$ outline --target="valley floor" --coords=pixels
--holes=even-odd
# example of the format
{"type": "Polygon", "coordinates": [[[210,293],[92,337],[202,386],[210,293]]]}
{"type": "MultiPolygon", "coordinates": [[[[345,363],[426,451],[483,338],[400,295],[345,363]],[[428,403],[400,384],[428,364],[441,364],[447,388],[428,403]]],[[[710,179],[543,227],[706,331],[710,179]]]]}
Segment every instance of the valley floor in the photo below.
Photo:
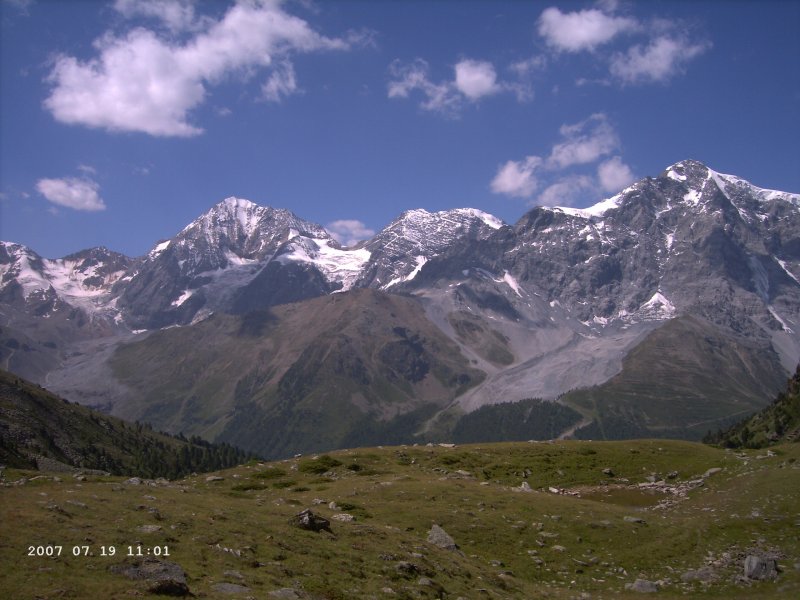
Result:
{"type": "Polygon", "coordinates": [[[8,598],[124,598],[191,593],[198,597],[337,599],[366,598],[633,598],[652,588],[654,597],[751,598],[800,598],[800,444],[787,444],[768,451],[727,451],[696,444],[661,439],[618,442],[559,442],[390,447],[350,450],[271,463],[252,462],[220,473],[199,475],[176,481],[129,479],[92,474],[4,471],[0,491],[0,588],[8,598]],[[318,532],[299,528],[289,522],[304,508],[327,520],[330,526],[318,532]],[[777,568],[776,579],[745,578],[745,561],[777,568]]]}

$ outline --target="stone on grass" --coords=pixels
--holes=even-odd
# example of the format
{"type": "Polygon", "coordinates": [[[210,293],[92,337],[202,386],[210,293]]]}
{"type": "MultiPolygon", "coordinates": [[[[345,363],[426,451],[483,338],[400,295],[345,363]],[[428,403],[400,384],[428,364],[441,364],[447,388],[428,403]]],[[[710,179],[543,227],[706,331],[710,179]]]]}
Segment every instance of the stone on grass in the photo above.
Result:
{"type": "Polygon", "coordinates": [[[639,517],[630,516],[626,516],[622,519],[626,522],[640,524],[645,524],[645,520],[643,518],[639,517]]]}
{"type": "Polygon", "coordinates": [[[654,582],[642,579],[637,579],[634,583],[630,584],[625,584],[625,589],[636,592],[643,593],[654,593],[658,591],[658,585],[654,582]]]}
{"type": "Polygon", "coordinates": [[[428,534],[427,542],[447,550],[457,550],[458,547],[453,538],[448,534],[445,531],[441,526],[434,524],[428,534]]]}
{"type": "Polygon", "coordinates": [[[289,519],[289,524],[302,529],[318,532],[324,530],[333,533],[330,527],[330,523],[327,519],[315,514],[310,509],[306,509],[289,519]]]}
{"type": "Polygon", "coordinates": [[[756,555],[748,555],[744,562],[744,575],[747,579],[756,580],[769,580],[777,578],[778,573],[776,560],[768,557],[756,555]]]}
{"type": "Polygon", "coordinates": [[[342,522],[352,522],[356,519],[354,516],[348,513],[339,513],[332,515],[332,519],[342,522]]]}
{"type": "Polygon", "coordinates": [[[109,571],[136,580],[144,580],[148,582],[148,591],[153,594],[177,596],[184,596],[190,593],[186,580],[186,575],[182,567],[176,563],[148,557],[110,566],[109,571]]]}
{"type": "Polygon", "coordinates": [[[711,568],[706,566],[696,570],[690,570],[686,572],[680,577],[683,582],[700,581],[705,582],[713,580],[715,577],[715,573],[711,568]]]}

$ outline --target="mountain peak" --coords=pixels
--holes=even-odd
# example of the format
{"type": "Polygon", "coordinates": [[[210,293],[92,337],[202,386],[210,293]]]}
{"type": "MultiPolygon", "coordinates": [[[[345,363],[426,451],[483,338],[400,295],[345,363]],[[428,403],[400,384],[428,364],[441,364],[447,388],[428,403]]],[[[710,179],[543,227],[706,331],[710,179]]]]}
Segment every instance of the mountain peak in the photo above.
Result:
{"type": "Polygon", "coordinates": [[[231,196],[218,203],[217,207],[218,206],[224,206],[228,208],[240,208],[251,209],[260,206],[249,200],[232,196],[231,196]]]}
{"type": "Polygon", "coordinates": [[[691,159],[686,159],[673,164],[662,173],[660,177],[666,177],[676,181],[685,182],[689,180],[699,179],[702,180],[706,179],[711,171],[706,165],[699,161],[691,159]]]}

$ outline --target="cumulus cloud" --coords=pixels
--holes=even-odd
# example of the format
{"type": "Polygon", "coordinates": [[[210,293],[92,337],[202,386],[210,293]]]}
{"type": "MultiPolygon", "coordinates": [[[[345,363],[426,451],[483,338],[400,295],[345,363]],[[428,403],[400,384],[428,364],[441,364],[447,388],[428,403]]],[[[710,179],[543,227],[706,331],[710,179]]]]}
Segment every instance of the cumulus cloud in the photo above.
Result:
{"type": "MultiPolygon", "coordinates": [[[[283,94],[290,84],[285,76],[287,56],[294,52],[346,50],[363,38],[357,34],[342,38],[329,38],[313,30],[307,22],[284,11],[279,3],[268,0],[240,0],[218,21],[206,21],[202,30],[183,43],[167,41],[149,29],[137,28],[122,36],[109,33],[94,42],[98,55],[85,62],[68,55],[57,56],[48,79],[53,88],[44,105],[58,121],[115,131],[143,132],[155,136],[195,136],[203,130],[189,121],[189,113],[205,100],[208,86],[217,84],[231,74],[247,75],[278,63],[285,70],[271,89],[267,81],[267,93],[283,94]]],[[[170,18],[160,2],[145,2],[168,23],[170,18]]],[[[173,17],[177,26],[190,17],[173,17]]]]}
{"type": "Polygon", "coordinates": [[[637,45],[631,47],[626,53],[616,53],[612,58],[610,66],[611,74],[623,82],[634,84],[639,83],[664,82],[676,75],[683,72],[686,64],[692,59],[709,49],[711,44],[707,42],[693,43],[683,38],[664,35],[651,40],[647,46],[637,45]]]}
{"type": "Polygon", "coordinates": [[[99,184],[88,178],[69,178],[41,179],[36,183],[36,190],[51,203],[81,211],[98,211],[103,210],[107,207],[99,194],[99,184]]]}
{"type": "MultiPolygon", "coordinates": [[[[705,41],[690,41],[685,23],[663,18],[658,18],[642,21],[632,17],[616,15],[620,4],[614,0],[603,0],[590,9],[564,13],[553,6],[544,10],[537,21],[537,31],[547,45],[555,51],[574,53],[586,51],[597,55],[598,59],[607,65],[614,80],[623,84],[637,84],[663,82],[683,72],[687,63],[710,48],[711,44],[705,41]],[[622,36],[622,34],[634,35],[647,40],[630,46],[624,51],[618,50],[612,54],[599,52],[599,48],[622,36]]],[[[592,81],[585,78],[578,78],[579,85],[592,81]]],[[[596,82],[604,83],[602,79],[596,82]]]]}
{"type": "Polygon", "coordinates": [[[492,63],[485,61],[467,60],[463,60],[455,65],[455,88],[471,100],[477,100],[485,96],[491,95],[499,92],[501,89],[497,82],[497,76],[492,63]]]}
{"type": "Polygon", "coordinates": [[[602,189],[607,192],[616,193],[634,182],[635,178],[629,166],[625,164],[619,156],[615,156],[599,165],[597,170],[598,180],[602,189]]]}
{"type": "Polygon", "coordinates": [[[436,82],[431,79],[429,63],[418,57],[413,62],[405,63],[399,60],[393,61],[389,67],[390,81],[387,87],[388,98],[408,98],[415,92],[420,92],[424,98],[419,106],[425,110],[435,112],[448,117],[458,117],[466,102],[477,102],[486,97],[505,92],[513,92],[521,102],[532,98],[532,90],[529,84],[520,82],[499,82],[495,67],[491,62],[468,59],[460,60],[453,68],[453,79],[436,82]]]}
{"type": "Polygon", "coordinates": [[[546,163],[552,168],[564,168],[577,164],[584,164],[593,162],[615,150],[619,144],[618,136],[605,115],[601,113],[595,113],[585,120],[573,125],[562,125],[560,132],[564,140],[554,145],[546,163]]]}
{"type": "Polygon", "coordinates": [[[549,46],[559,51],[564,51],[573,53],[581,51],[593,51],[598,47],[610,41],[620,33],[634,30],[638,28],[638,24],[635,19],[610,15],[598,9],[590,9],[567,13],[562,13],[558,8],[550,7],[543,11],[538,21],[538,32],[549,46]]]}
{"type": "Polygon", "coordinates": [[[390,75],[394,78],[388,83],[388,98],[407,98],[415,91],[421,92],[425,98],[420,105],[424,110],[437,112],[446,116],[454,117],[458,115],[463,99],[451,82],[433,83],[429,77],[429,64],[424,60],[419,58],[408,64],[405,64],[398,60],[393,61],[389,68],[390,75]]]}
{"type": "Polygon", "coordinates": [[[490,188],[493,193],[509,195],[509,196],[527,198],[532,196],[538,187],[536,172],[543,162],[539,156],[529,156],[520,161],[509,160],[499,168],[497,173],[490,184],[490,188]]]}
{"type": "Polygon", "coordinates": [[[595,183],[590,177],[583,175],[573,175],[564,178],[547,187],[537,199],[539,205],[544,206],[573,206],[581,196],[595,189],[595,183]]]}
{"type": "Polygon", "coordinates": [[[362,221],[356,220],[343,219],[334,221],[326,225],[326,229],[332,237],[345,247],[354,245],[360,241],[373,237],[376,234],[374,230],[366,227],[362,221]]]}
{"type": "Polygon", "coordinates": [[[618,135],[605,114],[597,113],[584,120],[574,124],[564,124],[559,128],[560,137],[546,157],[532,155],[518,161],[510,160],[500,166],[490,184],[491,191],[498,194],[531,199],[542,186],[546,186],[536,199],[537,204],[549,206],[568,206],[574,204],[578,199],[610,191],[615,193],[633,181],[633,173],[618,155],[597,165],[597,177],[584,173],[569,173],[579,168],[586,170],[586,165],[596,163],[620,148],[618,135]]]}

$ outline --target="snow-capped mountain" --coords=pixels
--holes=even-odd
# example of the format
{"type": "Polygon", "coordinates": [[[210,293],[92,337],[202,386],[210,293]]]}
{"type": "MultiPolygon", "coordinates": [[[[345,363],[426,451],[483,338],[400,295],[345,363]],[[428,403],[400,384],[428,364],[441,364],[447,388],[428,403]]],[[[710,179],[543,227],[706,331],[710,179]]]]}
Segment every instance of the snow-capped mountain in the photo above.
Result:
{"type": "Polygon", "coordinates": [[[427,261],[439,255],[457,242],[469,242],[488,238],[494,231],[505,225],[500,219],[477,209],[466,208],[432,213],[422,209],[406,211],[363,246],[370,254],[370,259],[364,266],[358,281],[359,286],[388,290],[398,284],[412,280],[427,261]]]}
{"type": "Polygon", "coordinates": [[[176,324],[184,324],[216,310],[228,309],[234,292],[253,281],[265,264],[271,262],[289,241],[296,238],[325,239],[330,237],[321,226],[301,219],[288,210],[260,206],[250,201],[231,197],[217,204],[186,227],[173,238],[157,244],[128,277],[118,300],[125,322],[135,329],[151,329],[176,324]]]}
{"type": "Polygon", "coordinates": [[[431,316],[460,335],[451,315],[464,313],[485,320],[488,314],[492,330],[501,331],[516,359],[514,366],[500,370],[486,381],[483,389],[470,393],[476,406],[490,397],[505,398],[512,392],[553,398],[573,388],[599,384],[621,370],[621,360],[642,340],[642,336],[677,316],[696,315],[744,339],[757,340],[777,355],[786,370],[792,369],[800,358],[800,195],[764,190],[735,177],[720,174],[693,160],[675,164],[655,178],[642,179],[619,194],[588,209],[537,207],[516,224],[474,244],[456,247],[425,265],[416,278],[403,287],[426,298],[431,316]]]}
{"type": "Polygon", "coordinates": [[[370,285],[375,278],[369,275],[378,272],[389,282],[407,280],[414,268],[407,265],[409,255],[419,264],[435,256],[459,238],[483,237],[500,223],[490,215],[469,209],[429,213],[420,210],[408,212],[367,243],[355,248],[344,248],[320,225],[301,219],[287,210],[259,206],[247,200],[228,198],[194,221],[174,238],[157,244],[127,279],[118,303],[126,322],[133,328],[149,329],[190,322],[216,311],[241,312],[370,285]]]}
{"type": "MultiPolygon", "coordinates": [[[[536,207],[511,226],[477,209],[405,212],[370,240],[344,249],[324,228],[290,213],[232,197],[218,204],[172,238],[158,243],[146,256],[133,260],[98,248],[58,260],[43,259],[27,248],[9,243],[0,244],[0,364],[41,381],[45,373],[67,397],[113,402],[125,396],[128,383],[117,384],[106,362],[114,356],[117,332],[160,329],[197,323],[214,313],[270,315],[260,309],[363,288],[377,289],[351,302],[353,294],[329,304],[343,310],[341,323],[373,310],[383,315],[385,294],[411,295],[424,311],[425,326],[414,311],[414,329],[399,322],[383,333],[400,337],[356,361],[354,350],[371,327],[369,317],[343,337],[324,342],[338,352],[320,354],[320,346],[294,348],[299,361],[330,357],[330,377],[347,377],[359,412],[365,391],[390,363],[395,377],[405,357],[420,368],[413,376],[424,374],[420,356],[442,350],[439,342],[424,351],[434,326],[452,341],[471,372],[460,389],[458,372],[434,374],[457,392],[454,409],[469,411],[486,404],[529,397],[556,398],[576,389],[600,390],[614,382],[614,399],[629,388],[632,403],[611,416],[624,422],[651,383],[650,370],[660,368],[662,389],[647,396],[649,402],[682,402],[686,423],[713,423],[730,413],[752,409],[781,387],[800,359],[800,195],[763,189],[694,161],[682,161],[587,209],[536,207]],[[96,345],[76,350],[74,342],[112,333],[98,354],[96,345]],[[736,384],[715,392],[720,375],[736,384]]],[[[279,319],[282,333],[303,341],[309,303],[301,302],[279,319]]],[[[658,434],[668,408],[642,418],[634,431],[658,434]]],[[[277,399],[290,388],[296,397],[306,386],[295,378],[270,392],[277,399]]],[[[256,395],[258,386],[231,365],[231,375],[256,395]]],[[[372,406],[374,414],[399,414],[396,408],[372,406]]],[[[195,350],[182,338],[174,342],[187,354],[195,350]]],[[[244,330],[261,331],[258,318],[244,330]]],[[[279,380],[287,363],[269,376],[279,380]]],[[[392,320],[403,316],[388,308],[392,320]]],[[[182,335],[191,340],[192,326],[182,335]]]]}
{"type": "Polygon", "coordinates": [[[0,242],[0,300],[3,304],[16,307],[20,311],[46,317],[60,308],[80,309],[89,319],[113,316],[112,288],[127,272],[132,262],[129,258],[104,248],[92,248],[55,260],[42,258],[31,249],[19,244],[0,242]]]}

